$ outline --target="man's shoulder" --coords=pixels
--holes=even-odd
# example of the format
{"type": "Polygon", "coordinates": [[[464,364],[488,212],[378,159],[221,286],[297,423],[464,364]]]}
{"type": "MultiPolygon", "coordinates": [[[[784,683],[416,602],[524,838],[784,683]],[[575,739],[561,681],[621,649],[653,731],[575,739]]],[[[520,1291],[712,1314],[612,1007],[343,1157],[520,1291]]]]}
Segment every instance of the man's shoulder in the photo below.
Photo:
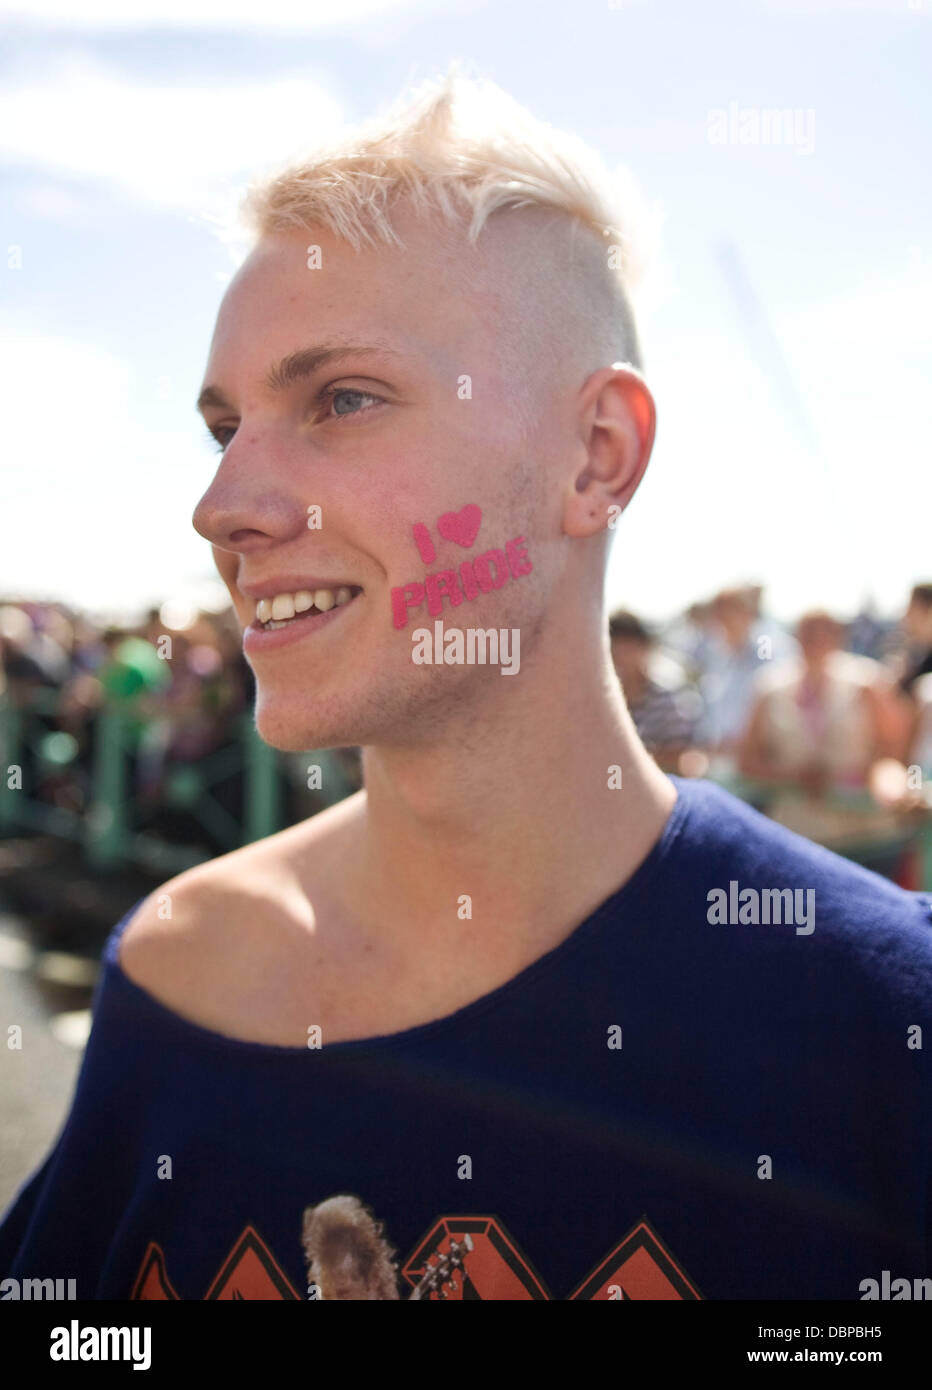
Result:
{"type": "Polygon", "coordinates": [[[679,838],[679,866],[685,891],[714,894],[728,923],[732,915],[739,917],[734,926],[760,927],[747,940],[759,941],[772,928],[773,942],[803,944],[817,956],[858,962],[879,982],[884,976],[932,985],[932,893],[914,892],[778,824],[711,781],[685,784],[688,809],[679,838]],[[802,930],[786,932],[764,920],[764,912],[774,910],[778,893],[782,910],[808,914],[802,930]],[[796,943],[804,935],[809,941],[796,943]]]}
{"type": "Polygon", "coordinates": [[[193,867],[168,880],[143,900],[121,933],[116,954],[120,969],[135,983],[167,1005],[193,1016],[205,1002],[204,989],[219,996],[236,990],[238,981],[248,980],[260,959],[270,959],[278,949],[286,949],[306,927],[313,913],[311,902],[316,871],[345,825],[350,807],[346,801],[297,825],[193,867]]]}

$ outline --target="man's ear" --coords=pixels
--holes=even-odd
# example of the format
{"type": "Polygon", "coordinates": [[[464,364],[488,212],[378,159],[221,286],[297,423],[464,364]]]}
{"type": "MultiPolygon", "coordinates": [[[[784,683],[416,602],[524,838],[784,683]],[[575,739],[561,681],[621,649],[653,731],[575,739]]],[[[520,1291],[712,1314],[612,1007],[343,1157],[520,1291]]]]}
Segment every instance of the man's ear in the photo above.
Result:
{"type": "Polygon", "coordinates": [[[655,435],[656,413],[653,398],[644,380],[634,368],[620,364],[592,373],[583,385],[579,398],[579,429],[583,458],[581,467],[579,448],[572,473],[567,481],[564,499],[564,534],[585,538],[607,528],[610,520],[624,510],[639,485],[649,459],[655,435]]]}

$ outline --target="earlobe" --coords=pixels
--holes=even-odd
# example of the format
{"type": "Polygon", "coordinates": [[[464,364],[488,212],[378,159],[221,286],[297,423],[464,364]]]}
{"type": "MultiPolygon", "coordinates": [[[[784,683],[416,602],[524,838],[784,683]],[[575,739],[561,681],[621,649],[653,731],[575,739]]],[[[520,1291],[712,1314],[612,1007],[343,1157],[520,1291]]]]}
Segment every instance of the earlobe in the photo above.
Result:
{"type": "Polygon", "coordinates": [[[596,494],[598,490],[596,484],[590,484],[581,492],[573,485],[566,499],[564,508],[563,533],[571,537],[582,538],[594,535],[603,530],[607,530],[610,517],[610,502],[598,498],[596,494]]]}
{"type": "Polygon", "coordinates": [[[587,537],[606,529],[627,505],[643,477],[654,440],[656,417],[653,399],[642,377],[630,368],[619,366],[597,372],[585,385],[581,402],[581,437],[584,454],[569,478],[564,500],[564,534],[576,537],[587,537]]]}

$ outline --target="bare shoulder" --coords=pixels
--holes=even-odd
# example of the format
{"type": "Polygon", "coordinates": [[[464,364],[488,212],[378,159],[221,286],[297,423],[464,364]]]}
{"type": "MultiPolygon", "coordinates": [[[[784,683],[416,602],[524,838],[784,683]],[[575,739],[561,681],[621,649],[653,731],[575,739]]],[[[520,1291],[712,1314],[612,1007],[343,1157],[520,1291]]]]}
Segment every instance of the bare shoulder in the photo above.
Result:
{"type": "Polygon", "coordinates": [[[334,854],[360,808],[358,794],[298,825],[194,867],[167,881],[145,899],[121,935],[118,954],[120,967],[129,978],[167,1006],[199,1023],[227,1032],[255,989],[258,976],[267,981],[290,969],[313,935],[317,883],[324,895],[334,854]]]}

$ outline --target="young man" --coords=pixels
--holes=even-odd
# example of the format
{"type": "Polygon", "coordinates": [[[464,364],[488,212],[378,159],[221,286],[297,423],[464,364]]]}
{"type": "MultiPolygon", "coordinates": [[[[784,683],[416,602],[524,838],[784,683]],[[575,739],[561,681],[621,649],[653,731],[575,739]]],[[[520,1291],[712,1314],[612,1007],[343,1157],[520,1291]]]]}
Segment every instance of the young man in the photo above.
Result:
{"type": "Polygon", "coordinates": [[[602,591],[608,543],[648,464],[656,424],[622,278],[613,266],[622,240],[596,164],[496,93],[453,78],[344,149],[286,173],[251,197],[260,237],[222,301],[200,404],[223,458],[194,518],[231,593],[257,686],[257,730],[280,750],[361,744],[366,788],[323,814],[175,878],[126,916],[108,941],[92,1034],[68,1126],[0,1228],[3,1272],[77,1277],[79,1298],[856,1298],[884,1268],[910,1280],[928,1271],[929,1068],[914,1031],[928,1022],[932,937],[929,904],[777,828],[713,786],[665,777],[639,743],[611,667],[602,591]]]}

